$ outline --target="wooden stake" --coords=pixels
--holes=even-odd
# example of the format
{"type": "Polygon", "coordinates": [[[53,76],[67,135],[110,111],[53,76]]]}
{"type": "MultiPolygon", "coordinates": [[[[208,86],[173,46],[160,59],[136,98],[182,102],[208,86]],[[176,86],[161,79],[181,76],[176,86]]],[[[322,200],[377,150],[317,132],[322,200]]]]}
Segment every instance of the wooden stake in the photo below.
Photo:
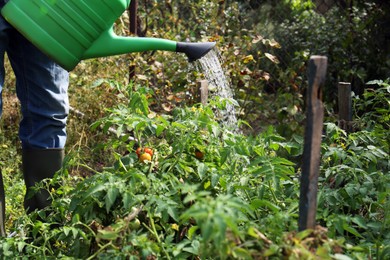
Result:
{"type": "Polygon", "coordinates": [[[321,56],[311,56],[309,63],[309,86],[307,94],[307,100],[306,123],[303,156],[302,173],[300,187],[299,218],[299,231],[307,229],[314,229],[316,224],[317,196],[317,190],[320,159],[320,154],[324,112],[324,108],[322,100],[322,88],[325,82],[326,71],[327,67],[327,57],[321,56]]]}
{"type": "MultiPolygon", "coordinates": [[[[129,10],[128,8],[129,14],[129,28],[130,32],[133,36],[138,34],[137,30],[138,25],[137,22],[137,14],[138,4],[138,0],[132,0],[130,3],[129,10]]],[[[135,76],[135,69],[136,69],[135,65],[130,65],[129,68],[129,81],[132,81],[135,76]]]]}
{"type": "Polygon", "coordinates": [[[137,25],[138,27],[137,20],[137,14],[138,4],[138,0],[133,0],[130,2],[129,11],[129,17],[130,21],[129,28],[130,32],[134,35],[137,35],[137,25]]]}
{"type": "Polygon", "coordinates": [[[339,127],[348,132],[352,132],[352,106],[351,87],[351,83],[343,82],[339,82],[338,89],[338,94],[339,122],[339,127]]]}
{"type": "Polygon", "coordinates": [[[198,83],[198,87],[200,94],[200,102],[204,105],[206,105],[208,100],[208,81],[206,80],[200,80],[198,83]]]}

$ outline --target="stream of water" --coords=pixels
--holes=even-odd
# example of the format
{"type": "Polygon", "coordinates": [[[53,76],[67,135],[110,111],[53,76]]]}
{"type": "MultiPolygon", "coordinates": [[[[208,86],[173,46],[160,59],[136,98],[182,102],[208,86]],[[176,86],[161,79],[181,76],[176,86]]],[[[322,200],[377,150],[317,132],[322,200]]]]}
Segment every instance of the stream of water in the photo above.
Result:
{"type": "Polygon", "coordinates": [[[220,55],[217,49],[214,48],[205,55],[205,56],[198,60],[199,67],[204,74],[205,78],[208,82],[210,91],[212,96],[217,96],[227,101],[225,109],[217,111],[217,116],[221,117],[223,124],[229,128],[233,129],[237,129],[237,121],[235,108],[234,104],[233,93],[230,83],[221,65],[220,60],[220,55]]]}

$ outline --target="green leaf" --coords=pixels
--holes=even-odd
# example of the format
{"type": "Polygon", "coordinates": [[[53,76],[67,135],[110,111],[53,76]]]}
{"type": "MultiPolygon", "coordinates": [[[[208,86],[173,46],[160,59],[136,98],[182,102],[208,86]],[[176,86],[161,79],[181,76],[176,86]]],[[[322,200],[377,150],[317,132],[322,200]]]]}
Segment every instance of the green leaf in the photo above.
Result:
{"type": "Polygon", "coordinates": [[[367,225],[369,228],[374,229],[377,231],[378,231],[382,228],[383,224],[384,223],[378,222],[369,222],[367,225]]]}
{"type": "Polygon", "coordinates": [[[304,230],[296,234],[296,237],[301,240],[305,239],[307,237],[314,232],[313,231],[312,229],[307,229],[305,230],[304,230]]]}
{"type": "Polygon", "coordinates": [[[41,221],[37,221],[34,223],[33,230],[33,236],[35,237],[41,229],[42,227],[42,223],[41,221]]]}
{"type": "Polygon", "coordinates": [[[89,188],[84,195],[84,198],[88,198],[92,196],[92,195],[101,191],[105,189],[105,184],[103,183],[95,183],[95,185],[90,187],[89,188]]]}
{"type": "Polygon", "coordinates": [[[69,227],[64,226],[63,229],[63,233],[64,231],[65,236],[69,236],[68,235],[71,230],[71,228],[69,227]]]}
{"type": "Polygon", "coordinates": [[[76,238],[79,232],[79,229],[72,227],[71,230],[73,235],[73,239],[77,239],[76,238]]]}
{"type": "Polygon", "coordinates": [[[191,247],[186,247],[182,250],[188,252],[196,256],[197,255],[199,255],[200,242],[198,240],[194,240],[193,242],[192,240],[191,247]]]}
{"type": "Polygon", "coordinates": [[[197,170],[200,180],[203,180],[207,172],[207,168],[208,169],[206,164],[200,162],[199,164],[198,162],[197,169],[197,170]]]}
{"type": "Polygon", "coordinates": [[[96,130],[96,128],[100,126],[102,123],[103,122],[97,121],[95,122],[90,126],[91,130],[96,130]]]}
{"type": "Polygon", "coordinates": [[[212,173],[211,180],[211,186],[214,187],[218,184],[220,178],[219,174],[215,173],[213,175],[212,173]]]}
{"type": "Polygon", "coordinates": [[[10,256],[14,253],[11,251],[10,252],[11,244],[11,243],[2,243],[3,255],[4,256],[10,256]]]}
{"type": "Polygon", "coordinates": [[[215,219],[212,221],[209,217],[203,224],[202,222],[201,228],[201,232],[202,236],[205,241],[209,241],[210,240],[212,235],[214,232],[213,226],[212,222],[215,221],[215,219]]]}
{"type": "Polygon", "coordinates": [[[361,228],[367,229],[367,225],[365,219],[363,217],[359,216],[356,216],[351,219],[351,220],[361,228]]]}
{"type": "Polygon", "coordinates": [[[297,164],[295,163],[290,161],[284,158],[279,157],[275,157],[272,159],[272,163],[274,164],[278,164],[288,166],[294,166],[297,164]]]}
{"type": "Polygon", "coordinates": [[[125,208],[125,209],[129,209],[132,206],[134,195],[127,191],[123,194],[122,195],[122,202],[125,208]]]}
{"type": "Polygon", "coordinates": [[[106,122],[103,127],[103,132],[107,133],[109,128],[113,125],[111,122],[106,122]]]}
{"type": "Polygon", "coordinates": [[[156,132],[156,136],[159,137],[163,132],[165,130],[165,126],[159,124],[158,126],[157,124],[156,132]]]}
{"type": "Polygon", "coordinates": [[[343,229],[348,232],[360,238],[363,238],[363,236],[359,234],[359,232],[354,228],[350,226],[345,223],[343,225],[343,229]]]}
{"type": "Polygon", "coordinates": [[[178,212],[176,207],[174,207],[168,206],[167,209],[167,213],[176,221],[178,221],[178,212]]]}
{"type": "Polygon", "coordinates": [[[251,253],[246,249],[238,247],[235,247],[233,250],[233,256],[237,259],[252,259],[251,253]]]}
{"type": "Polygon", "coordinates": [[[107,214],[109,212],[112,206],[115,202],[117,197],[118,197],[119,193],[119,189],[115,187],[110,187],[107,191],[106,197],[105,200],[107,214]]]}
{"type": "Polygon", "coordinates": [[[188,238],[191,239],[193,238],[194,234],[196,234],[196,231],[200,228],[197,226],[193,226],[189,228],[188,233],[188,238]]]}
{"type": "Polygon", "coordinates": [[[323,259],[330,259],[329,257],[329,253],[330,253],[328,249],[329,248],[325,246],[321,246],[317,248],[316,253],[317,256],[323,259]]]}
{"type": "Polygon", "coordinates": [[[231,152],[230,149],[225,148],[221,151],[220,155],[221,154],[220,164],[223,165],[226,161],[231,152]]]}
{"type": "Polygon", "coordinates": [[[17,243],[18,251],[21,252],[22,252],[26,244],[26,243],[22,241],[23,242],[19,242],[17,243]]]}
{"type": "Polygon", "coordinates": [[[263,254],[263,256],[267,257],[270,256],[277,254],[280,249],[279,246],[278,246],[274,244],[272,244],[269,249],[265,250],[263,254]]]}
{"type": "Polygon", "coordinates": [[[250,205],[253,209],[257,209],[261,207],[266,207],[268,208],[275,213],[279,212],[280,211],[280,207],[266,200],[255,199],[251,201],[250,205]]]}
{"type": "Polygon", "coordinates": [[[117,232],[109,230],[98,230],[97,238],[105,240],[114,240],[118,238],[119,234],[117,232]]]}

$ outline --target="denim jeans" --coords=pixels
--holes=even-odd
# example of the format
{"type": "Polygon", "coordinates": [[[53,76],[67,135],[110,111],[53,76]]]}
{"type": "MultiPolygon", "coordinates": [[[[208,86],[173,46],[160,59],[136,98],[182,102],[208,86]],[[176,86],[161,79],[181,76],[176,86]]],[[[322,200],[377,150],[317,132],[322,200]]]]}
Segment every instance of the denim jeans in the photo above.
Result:
{"type": "MultiPolygon", "coordinates": [[[[20,34],[0,15],[0,117],[2,110],[2,101],[1,94],[4,83],[5,74],[4,65],[4,55],[7,54],[16,77],[16,92],[21,105],[22,119],[19,126],[19,136],[23,149],[39,149],[64,148],[66,140],[66,123],[69,110],[68,92],[69,78],[68,72],[55,63],[35,47],[20,34]]],[[[6,1],[0,0],[0,10],[6,1]]]]}

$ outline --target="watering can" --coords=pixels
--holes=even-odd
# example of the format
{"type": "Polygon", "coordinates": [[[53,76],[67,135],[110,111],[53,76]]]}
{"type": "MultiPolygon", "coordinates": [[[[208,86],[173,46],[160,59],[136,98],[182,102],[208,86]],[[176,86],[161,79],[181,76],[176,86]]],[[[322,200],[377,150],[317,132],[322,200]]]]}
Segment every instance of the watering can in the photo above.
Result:
{"type": "Polygon", "coordinates": [[[113,30],[114,21],[126,10],[132,0],[9,0],[1,11],[4,18],[38,48],[68,71],[72,70],[81,60],[93,58],[145,51],[160,50],[185,53],[191,62],[202,57],[215,46],[215,42],[197,43],[178,42],[164,39],[140,37],[127,37],[117,36],[113,30]]]}

